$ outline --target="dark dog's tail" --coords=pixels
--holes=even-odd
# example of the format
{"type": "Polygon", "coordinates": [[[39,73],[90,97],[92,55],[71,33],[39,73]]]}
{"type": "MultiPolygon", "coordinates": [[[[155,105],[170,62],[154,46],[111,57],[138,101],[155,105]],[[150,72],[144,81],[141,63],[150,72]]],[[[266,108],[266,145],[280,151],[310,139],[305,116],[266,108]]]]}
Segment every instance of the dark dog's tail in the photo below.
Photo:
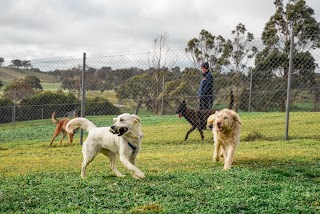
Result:
{"type": "Polygon", "coordinates": [[[56,124],[60,121],[56,118],[56,112],[53,112],[52,115],[52,121],[55,125],[56,124]]]}
{"type": "Polygon", "coordinates": [[[234,98],[233,91],[231,88],[230,94],[230,98],[229,109],[231,110],[233,108],[234,102],[234,98]]]}

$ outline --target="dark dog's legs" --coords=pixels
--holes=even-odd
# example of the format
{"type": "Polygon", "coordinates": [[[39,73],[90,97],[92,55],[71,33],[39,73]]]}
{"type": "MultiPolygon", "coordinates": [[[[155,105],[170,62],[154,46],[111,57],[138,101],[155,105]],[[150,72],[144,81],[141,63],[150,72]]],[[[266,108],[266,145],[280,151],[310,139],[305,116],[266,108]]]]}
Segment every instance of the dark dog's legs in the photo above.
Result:
{"type": "Polygon", "coordinates": [[[204,136],[203,132],[201,128],[198,128],[198,130],[200,133],[202,140],[204,140],[204,136]]]}
{"type": "Polygon", "coordinates": [[[197,128],[194,126],[193,125],[187,133],[185,137],[185,142],[188,138],[188,135],[194,130],[197,128]]]}

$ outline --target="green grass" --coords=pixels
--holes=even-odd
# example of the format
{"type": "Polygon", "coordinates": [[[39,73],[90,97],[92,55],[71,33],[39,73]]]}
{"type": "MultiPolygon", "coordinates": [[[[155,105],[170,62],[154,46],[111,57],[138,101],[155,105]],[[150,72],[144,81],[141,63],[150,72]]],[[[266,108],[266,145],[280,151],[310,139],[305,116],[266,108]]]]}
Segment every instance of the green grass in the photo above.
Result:
{"type": "MultiPolygon", "coordinates": [[[[109,161],[101,154],[88,166],[88,179],[80,180],[80,168],[82,157],[78,133],[74,145],[68,145],[66,139],[60,147],[57,138],[52,147],[48,145],[53,133],[54,125],[48,120],[43,120],[17,123],[15,128],[10,124],[0,125],[0,213],[320,213],[320,145],[317,139],[302,138],[286,141],[273,139],[283,120],[283,114],[256,114],[240,113],[244,126],[239,147],[237,148],[232,169],[228,171],[222,170],[222,162],[214,165],[212,161],[213,146],[211,131],[205,131],[205,140],[201,142],[199,132],[192,132],[188,141],[183,141],[185,133],[190,127],[184,119],[178,119],[174,116],[142,116],[142,128],[144,136],[141,153],[138,155],[137,164],[147,177],[141,180],[134,180],[127,169],[118,160],[117,164],[120,171],[128,175],[124,178],[118,178],[113,175],[109,167],[109,161]],[[265,139],[253,141],[244,141],[245,136],[262,126],[259,132],[263,133],[265,139]]],[[[88,117],[99,126],[112,125],[112,115],[102,117],[88,117]]],[[[300,122],[300,127],[314,130],[319,126],[316,118],[307,125],[300,122]]],[[[291,115],[294,122],[299,119],[296,115],[291,115]]]]}
{"type": "Polygon", "coordinates": [[[0,80],[4,82],[5,84],[10,83],[14,80],[17,79],[24,78],[28,76],[34,76],[38,77],[41,81],[41,85],[43,83],[57,83],[58,81],[56,77],[52,75],[46,73],[42,73],[36,72],[30,70],[24,69],[20,69],[8,67],[0,67],[0,80]]]}

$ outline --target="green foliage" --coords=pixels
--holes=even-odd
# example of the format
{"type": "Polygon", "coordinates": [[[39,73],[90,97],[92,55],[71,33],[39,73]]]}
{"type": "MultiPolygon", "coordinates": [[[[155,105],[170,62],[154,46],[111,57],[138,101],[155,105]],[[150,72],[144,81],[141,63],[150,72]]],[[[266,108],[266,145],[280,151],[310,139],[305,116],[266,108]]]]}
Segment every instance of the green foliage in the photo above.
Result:
{"type": "Polygon", "coordinates": [[[49,72],[40,72],[36,70],[38,69],[25,69],[9,67],[0,67],[0,80],[4,81],[2,82],[8,84],[9,84],[15,80],[16,79],[26,78],[28,76],[35,76],[40,79],[40,80],[42,84],[47,83],[58,83],[57,78],[49,72]]]}
{"type": "MultiPolygon", "coordinates": [[[[304,89],[309,88],[315,83],[315,74],[316,62],[310,52],[306,51],[306,47],[313,49],[319,47],[320,35],[320,26],[314,17],[314,13],[313,9],[306,5],[305,0],[289,1],[284,7],[283,0],[276,0],[274,2],[276,9],[275,13],[266,24],[262,36],[262,40],[267,47],[257,55],[255,63],[256,66],[253,70],[253,89],[265,92],[267,85],[274,85],[281,91],[276,95],[272,93],[263,100],[259,98],[255,99],[264,102],[256,105],[268,106],[270,100],[274,100],[278,107],[283,111],[285,110],[285,100],[286,93],[285,86],[288,78],[289,66],[290,36],[292,32],[294,36],[294,42],[293,75],[292,87],[295,91],[292,97],[296,98],[304,89]],[[274,95],[276,100],[273,99],[274,95]]],[[[296,100],[292,99],[291,104],[296,100]]]]}
{"type": "Polygon", "coordinates": [[[13,106],[14,104],[11,99],[5,98],[0,98],[0,123],[6,123],[12,121],[12,116],[13,106]]]}
{"type": "Polygon", "coordinates": [[[32,88],[36,89],[43,90],[43,88],[41,84],[41,82],[39,78],[35,76],[28,76],[23,80],[26,82],[30,84],[32,88]]]}
{"type": "Polygon", "coordinates": [[[195,67],[199,67],[199,65],[203,62],[208,62],[210,63],[210,67],[214,70],[220,70],[225,58],[226,53],[228,46],[226,46],[226,40],[221,36],[215,36],[213,35],[209,32],[205,30],[201,30],[201,31],[198,38],[194,38],[189,41],[187,45],[186,52],[190,54],[193,60],[195,67]]]}
{"type": "Polygon", "coordinates": [[[86,115],[116,115],[120,114],[120,109],[112,104],[108,99],[105,99],[96,97],[96,98],[86,100],[85,111],[86,115]]]}
{"type": "Polygon", "coordinates": [[[80,103],[72,93],[65,94],[64,92],[60,91],[56,93],[49,91],[40,92],[33,96],[22,100],[19,104],[18,110],[17,112],[19,120],[28,120],[44,118],[51,118],[52,112],[55,111],[57,112],[57,116],[63,116],[65,113],[73,110],[80,106],[80,103]],[[37,105],[37,108],[33,107],[37,105]]]}
{"type": "Polygon", "coordinates": [[[0,68],[5,61],[3,57],[0,57],[0,68]]]}
{"type": "Polygon", "coordinates": [[[23,79],[19,79],[15,80],[9,85],[4,89],[4,97],[12,100],[19,101],[23,99],[27,98],[35,94],[36,92],[28,82],[27,82],[23,79]]]}
{"type": "MultiPolygon", "coordinates": [[[[160,113],[160,101],[162,93],[162,84],[163,80],[167,82],[175,78],[173,73],[169,72],[168,69],[163,69],[159,70],[152,70],[146,73],[139,75],[134,76],[129,79],[119,86],[116,91],[117,97],[121,100],[126,99],[130,99],[134,100],[137,104],[137,108],[136,112],[138,112],[139,108],[142,104],[145,104],[146,108],[156,114],[160,113]]],[[[164,92],[168,94],[171,92],[164,92]]],[[[172,97],[166,97],[169,99],[172,97]]]]}
{"type": "Polygon", "coordinates": [[[258,131],[254,130],[253,132],[248,134],[244,139],[246,141],[250,141],[261,140],[265,139],[264,135],[258,131]]]}

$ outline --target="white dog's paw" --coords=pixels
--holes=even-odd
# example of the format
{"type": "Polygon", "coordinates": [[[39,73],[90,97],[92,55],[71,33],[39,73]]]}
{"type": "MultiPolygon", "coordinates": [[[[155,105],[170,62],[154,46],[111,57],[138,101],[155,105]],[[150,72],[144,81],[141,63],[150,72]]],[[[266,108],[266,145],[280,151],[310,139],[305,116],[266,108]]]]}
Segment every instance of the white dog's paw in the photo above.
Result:
{"type": "Polygon", "coordinates": [[[116,174],[116,176],[121,178],[126,176],[122,174],[116,174]]]}
{"type": "Polygon", "coordinates": [[[138,172],[136,173],[132,173],[133,178],[137,179],[141,179],[145,178],[145,176],[143,172],[138,172]]]}

